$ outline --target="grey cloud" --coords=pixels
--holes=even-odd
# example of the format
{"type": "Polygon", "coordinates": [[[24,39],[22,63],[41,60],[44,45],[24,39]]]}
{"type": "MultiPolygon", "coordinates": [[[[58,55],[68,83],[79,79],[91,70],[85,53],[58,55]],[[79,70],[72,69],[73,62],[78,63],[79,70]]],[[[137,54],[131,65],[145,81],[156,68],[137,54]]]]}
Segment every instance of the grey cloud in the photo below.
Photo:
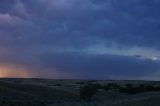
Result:
{"type": "Polygon", "coordinates": [[[99,76],[103,74],[115,74],[121,76],[122,74],[125,76],[129,75],[130,76],[144,76],[149,74],[154,73],[159,70],[158,62],[153,61],[145,59],[140,59],[136,57],[131,57],[112,55],[89,55],[80,52],[93,45],[103,42],[103,45],[109,48],[113,47],[108,45],[116,44],[124,49],[129,48],[136,46],[143,48],[144,47],[153,48],[159,50],[160,46],[159,39],[160,29],[160,17],[159,12],[160,8],[159,6],[160,2],[157,0],[135,0],[133,1],[123,0],[61,0],[1,0],[0,2],[0,49],[2,52],[0,53],[1,63],[6,62],[4,63],[22,64],[28,67],[36,68],[41,67],[44,71],[46,67],[51,69],[57,68],[63,71],[67,72],[71,72],[82,75],[82,74],[86,74],[86,78],[91,72],[93,77],[96,77],[97,73],[99,73],[99,76]],[[73,52],[72,49],[79,49],[79,52],[73,52]],[[7,18],[8,17],[10,21],[6,21],[8,23],[4,23],[7,18]],[[64,49],[63,52],[57,51],[60,49],[64,49]],[[65,49],[71,49],[69,53],[65,49]]]}

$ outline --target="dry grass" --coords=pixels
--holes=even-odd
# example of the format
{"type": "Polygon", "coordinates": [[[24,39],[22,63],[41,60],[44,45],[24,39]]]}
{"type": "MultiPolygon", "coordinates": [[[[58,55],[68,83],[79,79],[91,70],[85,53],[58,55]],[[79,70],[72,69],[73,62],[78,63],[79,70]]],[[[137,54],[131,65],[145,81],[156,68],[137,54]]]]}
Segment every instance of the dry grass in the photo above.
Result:
{"type": "Polygon", "coordinates": [[[0,79],[0,106],[160,106],[160,92],[149,92],[141,93],[133,95],[128,95],[123,93],[119,93],[119,92],[113,89],[113,90],[106,91],[103,89],[99,89],[98,93],[94,96],[91,101],[87,101],[79,99],[79,88],[88,83],[94,83],[92,84],[98,83],[102,85],[106,85],[108,83],[116,83],[120,85],[120,86],[124,86],[125,84],[130,83],[136,86],[139,84],[153,84],[151,85],[156,86],[160,85],[160,82],[140,81],[98,81],[78,80],[59,80],[39,79],[0,79]]]}

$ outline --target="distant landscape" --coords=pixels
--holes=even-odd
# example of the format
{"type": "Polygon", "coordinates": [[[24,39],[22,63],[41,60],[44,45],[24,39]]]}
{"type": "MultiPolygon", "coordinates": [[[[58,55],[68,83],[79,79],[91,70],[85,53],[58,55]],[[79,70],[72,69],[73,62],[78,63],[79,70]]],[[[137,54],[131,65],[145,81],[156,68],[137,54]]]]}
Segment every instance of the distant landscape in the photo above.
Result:
{"type": "Polygon", "coordinates": [[[160,0],[0,0],[0,106],[160,106],[160,0]]]}
{"type": "Polygon", "coordinates": [[[0,79],[0,106],[160,106],[160,82],[156,81],[136,81],[132,80],[132,81],[123,80],[119,81],[109,80],[65,80],[43,79],[29,79],[7,78],[4,78],[0,79]]]}

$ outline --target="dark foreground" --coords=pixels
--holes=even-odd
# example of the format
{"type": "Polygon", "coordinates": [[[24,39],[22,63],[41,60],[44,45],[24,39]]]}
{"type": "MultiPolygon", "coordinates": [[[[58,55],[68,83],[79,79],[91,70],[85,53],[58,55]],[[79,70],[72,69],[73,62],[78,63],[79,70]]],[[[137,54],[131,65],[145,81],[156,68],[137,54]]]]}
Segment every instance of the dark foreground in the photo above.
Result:
{"type": "Polygon", "coordinates": [[[0,79],[0,106],[160,106],[160,82],[150,81],[99,81],[77,80],[59,80],[39,79],[0,79]],[[95,85],[97,90],[95,94],[88,98],[82,98],[80,94],[81,88],[89,84],[89,85],[93,84],[95,85]]]}

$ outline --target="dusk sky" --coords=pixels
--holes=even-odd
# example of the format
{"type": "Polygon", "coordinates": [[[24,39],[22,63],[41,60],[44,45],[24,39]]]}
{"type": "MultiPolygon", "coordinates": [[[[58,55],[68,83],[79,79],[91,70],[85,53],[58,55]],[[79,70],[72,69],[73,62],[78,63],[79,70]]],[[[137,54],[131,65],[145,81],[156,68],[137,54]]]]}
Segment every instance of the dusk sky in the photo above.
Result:
{"type": "Polygon", "coordinates": [[[102,79],[147,80],[160,80],[160,0],[0,0],[0,77],[46,78],[71,79],[102,79]]]}

